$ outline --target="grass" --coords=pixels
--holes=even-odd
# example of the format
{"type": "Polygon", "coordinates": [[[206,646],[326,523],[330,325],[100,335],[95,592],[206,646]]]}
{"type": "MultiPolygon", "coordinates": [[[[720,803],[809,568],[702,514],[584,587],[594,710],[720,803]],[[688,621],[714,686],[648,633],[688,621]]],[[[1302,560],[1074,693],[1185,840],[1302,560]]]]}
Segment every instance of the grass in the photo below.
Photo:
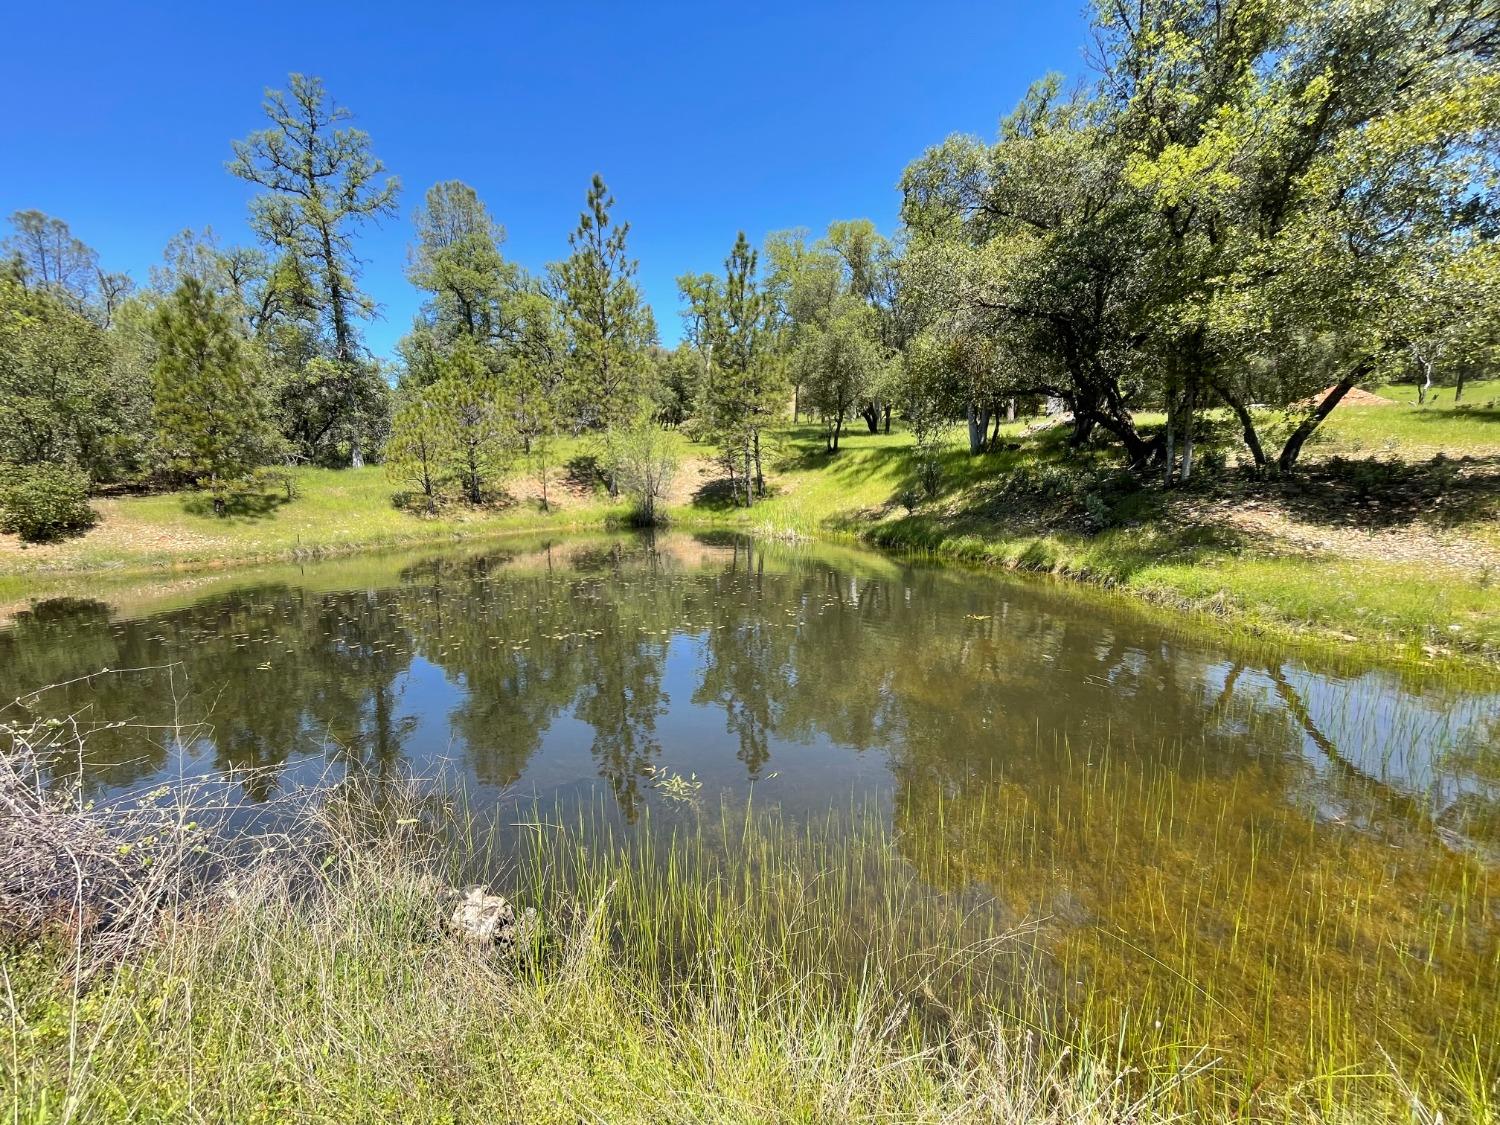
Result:
{"type": "MultiPolygon", "coordinates": [[[[232,1121],[862,1121],[1138,1123],[1207,1119],[1352,1122],[1494,1119],[1494,1093],[1485,1043],[1444,1048],[1415,1077],[1377,1055],[1349,1065],[1369,1028],[1353,993],[1276,1048],[1306,1067],[1296,1081],[1269,1081],[1246,1060],[1205,1049],[1214,1004],[1188,989],[1151,997],[1116,1023],[1116,1010],[1134,999],[1127,958],[1117,979],[1100,970],[1100,950],[1066,949],[1055,978],[1035,956],[1049,935],[1032,925],[1001,927],[966,888],[978,870],[1002,853],[1022,883],[1045,875],[1061,827],[1019,811],[1003,778],[986,801],[900,810],[960,833],[975,816],[986,830],[971,849],[934,848],[903,859],[881,813],[856,807],[810,825],[751,810],[685,808],[619,836],[607,806],[521,807],[499,824],[474,818],[459,795],[401,783],[333,792],[295,848],[263,853],[254,866],[161,913],[136,955],[104,965],[77,987],[82,944],[65,941],[0,946],[9,1033],[0,1049],[0,1112],[31,1125],[75,1120],[232,1121]],[[478,878],[541,914],[521,957],[503,956],[444,937],[438,925],[438,888],[478,878]]],[[[1209,869],[1242,893],[1223,897],[1235,946],[1313,930],[1306,971],[1313,983],[1340,957],[1346,923],[1379,944],[1348,961],[1360,980],[1421,971],[1381,934],[1363,854],[1338,851],[1285,889],[1254,878],[1255,849],[1235,867],[1209,869]],[[1348,901],[1337,896],[1358,878],[1366,889],[1348,901]]],[[[1142,820],[1125,777],[1093,778],[1097,818],[1076,830],[1120,840],[1151,832],[1184,872],[1236,828],[1185,815],[1199,793],[1158,794],[1142,820]]],[[[1164,918],[1133,956],[1170,961],[1186,980],[1220,953],[1185,941],[1164,918]]],[[[1453,956],[1469,922],[1433,915],[1433,955],[1453,956]]],[[[1262,990],[1279,970],[1268,958],[1244,986],[1262,990]]],[[[1465,910],[1483,913],[1482,890],[1469,886],[1465,910]]],[[[1148,876],[1138,890],[1148,899],[1163,892],[1148,876]]],[[[1300,1008],[1277,1018],[1305,1022],[1300,1008]]]]}
{"type": "MultiPolygon", "coordinates": [[[[1182,514],[1160,489],[1120,483],[1111,452],[1069,455],[1060,429],[1025,436],[1025,421],[1006,426],[1003,436],[1014,449],[968,457],[956,428],[943,455],[944,481],[940,495],[904,509],[902,501],[917,490],[911,435],[848,432],[841,453],[827,455],[817,426],[785,426],[768,440],[773,495],[748,511],[733,507],[711,487],[693,492],[708,451],[673,435],[688,466],[669,515],[680,527],[729,527],[765,536],[862,538],[880,546],[1089,581],[1179,613],[1290,643],[1361,647],[1365,655],[1408,662],[1500,663],[1500,578],[1492,561],[1464,569],[1424,564],[1424,546],[1459,535],[1481,559],[1500,553],[1500,491],[1493,466],[1500,462],[1500,381],[1472,384],[1460,408],[1442,398],[1432,406],[1345,407],[1335,413],[1309,456],[1313,466],[1335,466],[1299,498],[1263,490],[1252,495],[1315,526],[1333,526],[1348,538],[1367,527],[1370,512],[1384,511],[1384,529],[1403,532],[1413,558],[1383,559],[1377,547],[1346,557],[1338,544],[1322,550],[1288,549],[1271,535],[1245,535],[1182,514]],[[1445,507],[1457,468],[1468,474],[1461,508],[1445,507]],[[1371,486],[1386,508],[1362,508],[1371,486]],[[1403,498],[1432,503],[1421,512],[1402,507],[1403,498]],[[1101,515],[1107,527],[1089,526],[1089,514],[1101,515]]],[[[78,585],[77,575],[105,570],[137,574],[526,533],[596,530],[621,521],[627,512],[578,466],[590,451],[586,442],[568,442],[557,457],[575,470],[552,490],[561,502],[545,513],[536,502],[534,482],[517,477],[508,503],[474,512],[451,505],[437,518],[423,518],[392,505],[393,487],[379,467],[357,471],[299,470],[297,498],[251,513],[216,520],[195,497],[171,494],[103,500],[102,526],[80,539],[52,546],[0,552],[0,602],[78,585]]],[[[1219,502],[1241,488],[1229,475],[1199,487],[1219,502]]],[[[1376,391],[1397,398],[1413,388],[1387,386],[1376,391]]]]}
{"type": "MultiPolygon", "coordinates": [[[[1439,386],[1434,388],[1425,409],[1441,411],[1457,409],[1462,410],[1494,408],[1500,397],[1500,378],[1484,380],[1471,380],[1466,383],[1462,400],[1454,402],[1454,388],[1450,386],[1439,386]]],[[[1371,393],[1406,406],[1417,406],[1418,388],[1415,382],[1376,385],[1370,388],[1371,393]]]]}
{"type": "Polygon", "coordinates": [[[917,550],[964,561],[1084,580],[1135,596],[1153,605],[1189,613],[1205,621],[1283,641],[1360,643],[1369,655],[1418,662],[1468,654],[1488,665],[1500,655],[1500,589],[1478,580],[1414,581],[1410,566],[1358,560],[1250,557],[1207,534],[1146,528],[1111,530],[1090,537],[1055,533],[1017,536],[951,531],[941,521],[907,517],[881,526],[870,534],[875,544],[894,549],[917,550]]]}

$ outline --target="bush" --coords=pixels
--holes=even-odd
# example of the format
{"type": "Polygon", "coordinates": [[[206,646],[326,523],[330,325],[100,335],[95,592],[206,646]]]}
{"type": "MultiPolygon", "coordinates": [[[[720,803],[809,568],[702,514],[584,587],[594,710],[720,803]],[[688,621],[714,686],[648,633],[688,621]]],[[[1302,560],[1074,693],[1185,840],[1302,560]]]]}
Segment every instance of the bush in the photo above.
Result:
{"type": "Polygon", "coordinates": [[[678,469],[678,461],[670,439],[655,423],[645,422],[610,435],[609,457],[620,490],[633,499],[636,505],[631,519],[639,526],[654,526],[664,522],[662,504],[670,490],[678,469]]]}
{"type": "Polygon", "coordinates": [[[1023,504],[1053,516],[1060,515],[1074,518],[1089,530],[1097,532],[1116,525],[1119,521],[1118,505],[1140,492],[1140,483],[1128,470],[1073,463],[1047,464],[1020,464],[1001,478],[996,494],[1002,499],[1023,504]]]}
{"type": "Polygon", "coordinates": [[[98,517],[88,504],[88,478],[80,469],[64,465],[43,464],[32,466],[5,466],[0,484],[0,530],[16,534],[25,542],[48,542],[82,532],[94,524],[98,517]]]}

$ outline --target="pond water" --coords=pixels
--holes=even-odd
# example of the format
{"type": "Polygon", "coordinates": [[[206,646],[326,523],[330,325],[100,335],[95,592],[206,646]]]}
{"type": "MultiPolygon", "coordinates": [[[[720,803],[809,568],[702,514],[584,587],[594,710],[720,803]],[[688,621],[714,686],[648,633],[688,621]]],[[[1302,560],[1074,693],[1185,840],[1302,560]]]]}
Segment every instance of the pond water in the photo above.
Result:
{"type": "Polygon", "coordinates": [[[1107,1037],[1127,1023],[1158,1031],[1161,1042],[1196,1042],[1290,1072],[1378,1057],[1378,1049],[1431,1074],[1476,1067],[1493,1076],[1500,1033],[1500,692],[1376,670],[1315,668],[1257,645],[1223,644],[1099,596],[857,551],[675,535],[652,538],[598,538],[397,558],[366,558],[168,583],[151,592],[41,601],[0,630],[0,698],[18,698],[6,715],[78,715],[85,724],[122,723],[92,732],[84,773],[91,789],[116,793],[182,776],[230,774],[254,801],[335,773],[457,772],[480,805],[504,811],[532,802],[600,807],[624,834],[661,816],[754,803],[798,824],[856,807],[882,820],[897,862],[936,895],[958,895],[1003,926],[1026,925],[1063,1005],[1107,1037]]]}

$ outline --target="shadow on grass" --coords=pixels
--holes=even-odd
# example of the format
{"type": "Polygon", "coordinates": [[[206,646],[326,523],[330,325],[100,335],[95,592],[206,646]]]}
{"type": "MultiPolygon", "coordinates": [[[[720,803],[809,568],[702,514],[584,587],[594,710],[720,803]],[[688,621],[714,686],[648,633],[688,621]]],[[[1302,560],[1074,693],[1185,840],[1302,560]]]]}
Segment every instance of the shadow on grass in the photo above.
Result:
{"type": "Polygon", "coordinates": [[[1275,497],[1289,513],[1305,521],[1341,526],[1391,528],[1423,523],[1447,528],[1494,519],[1500,507],[1500,456],[1451,458],[1440,454],[1426,461],[1410,462],[1388,459],[1335,457],[1301,467],[1295,475],[1269,485],[1275,497]]]}
{"type": "Polygon", "coordinates": [[[1182,526],[1119,529],[1092,536],[1072,532],[1020,533],[974,513],[938,516],[916,513],[880,524],[871,535],[874,542],[887,549],[928,551],[963,560],[1037,572],[1061,572],[1102,581],[1106,585],[1125,583],[1147,568],[1164,564],[1194,565],[1241,550],[1245,541],[1241,533],[1220,527],[1182,526]]]}
{"type": "Polygon", "coordinates": [[[245,492],[226,496],[223,511],[215,511],[213,495],[206,493],[192,493],[183,500],[183,510],[191,515],[212,517],[241,522],[256,522],[272,518],[278,509],[289,502],[283,493],[257,492],[245,492]]]}
{"type": "Polygon", "coordinates": [[[596,454],[589,453],[576,455],[568,460],[563,467],[564,484],[571,489],[581,491],[593,491],[608,485],[608,478],[596,454]]]}
{"type": "Polygon", "coordinates": [[[1451,423],[1457,420],[1472,420],[1500,424],[1500,399],[1490,398],[1486,400],[1467,401],[1437,405],[1426,408],[1412,406],[1404,420],[1418,421],[1429,425],[1437,423],[1451,423]]]}
{"type": "Polygon", "coordinates": [[[740,506],[735,486],[725,476],[704,481],[692,494],[690,505],[695,508],[712,512],[728,512],[740,506]]]}

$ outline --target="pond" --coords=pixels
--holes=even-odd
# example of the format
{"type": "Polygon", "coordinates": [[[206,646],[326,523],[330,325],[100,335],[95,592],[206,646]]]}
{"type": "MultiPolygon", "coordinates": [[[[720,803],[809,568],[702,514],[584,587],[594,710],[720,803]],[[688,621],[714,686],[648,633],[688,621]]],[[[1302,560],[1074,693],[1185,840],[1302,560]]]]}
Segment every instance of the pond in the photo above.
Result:
{"type": "Polygon", "coordinates": [[[1402,1067],[1428,1076],[1495,1074],[1500,1018],[1500,693],[1483,686],[1366,668],[1315,667],[1256,643],[1226,643],[1096,594],[842,548],[774,545],[733,537],[597,537],[393,558],[369,557],[161,583],[153,591],[45,601],[13,616],[0,635],[0,688],[11,715],[76,715],[94,730],[83,769],[90,789],[115,794],[185,776],[227,775],[253,801],[336,774],[453,773],[503,823],[531,808],[592,809],[621,836],[753,804],[811,832],[851,810],[880,822],[891,869],[963,907],[964,926],[922,940],[966,941],[971,920],[1026,936],[1028,981],[1067,1022],[1146,1051],[1192,1042],[1239,1063],[1246,1082],[1370,1065],[1384,1050],[1402,1067]]]}

